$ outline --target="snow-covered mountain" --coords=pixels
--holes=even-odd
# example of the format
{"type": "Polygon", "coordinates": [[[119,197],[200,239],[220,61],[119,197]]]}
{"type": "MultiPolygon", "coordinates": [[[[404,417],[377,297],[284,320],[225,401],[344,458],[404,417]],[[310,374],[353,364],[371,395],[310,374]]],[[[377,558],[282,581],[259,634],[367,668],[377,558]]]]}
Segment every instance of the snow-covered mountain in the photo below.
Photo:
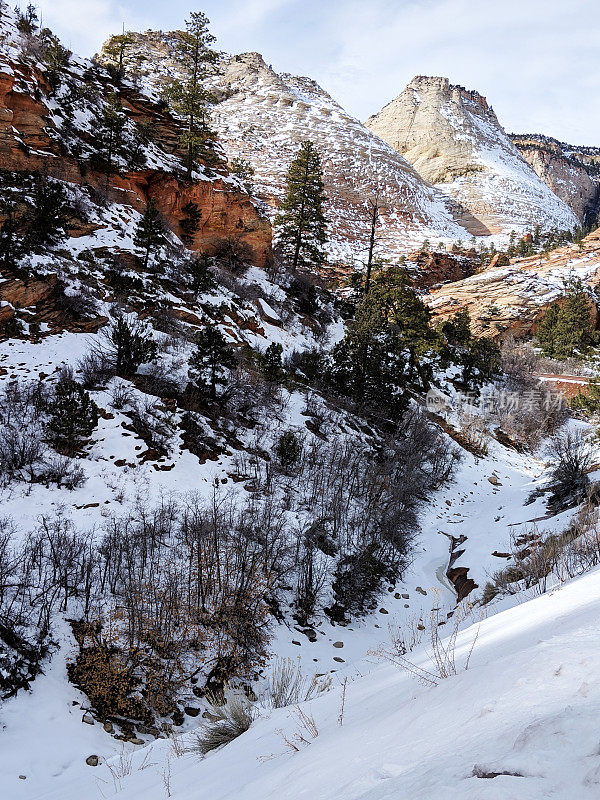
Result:
{"type": "Polygon", "coordinates": [[[421,274],[415,290],[397,269],[377,271],[372,281],[381,303],[362,303],[344,285],[273,263],[271,217],[281,199],[285,170],[303,137],[313,138],[323,153],[327,180],[332,261],[355,263],[369,230],[365,203],[378,193],[388,254],[398,256],[426,237],[463,238],[481,222],[421,176],[402,156],[350,116],[311,79],[276,74],[257,53],[222,58],[215,79],[216,159],[183,167],[180,120],[160,100],[161,89],[178,70],[171,54],[178,34],[138,33],[125,58],[132,80],[60,49],[50,33],[3,7],[0,22],[0,800],[307,800],[594,798],[600,785],[598,647],[600,511],[578,485],[563,507],[547,503],[555,486],[544,438],[557,431],[589,436],[589,490],[598,493],[600,448],[590,423],[571,418],[516,353],[510,373],[487,369],[497,357],[492,343],[444,333],[437,323],[468,307],[475,334],[529,333],[541,309],[564,294],[563,278],[600,281],[600,234],[516,262],[503,253],[417,251],[402,263],[421,274]],[[242,707],[241,722],[207,754],[198,751],[198,738],[218,735],[218,722],[242,707]],[[222,154],[250,159],[256,170],[253,191],[229,168],[222,154]]]}
{"type": "MultiPolygon", "coordinates": [[[[443,193],[434,188],[397,152],[344,110],[332,97],[310,78],[276,73],[257,52],[222,58],[212,85],[219,99],[213,114],[213,123],[229,159],[239,157],[248,160],[255,169],[255,190],[273,216],[283,195],[287,167],[295,155],[301,140],[310,139],[316,143],[323,160],[327,197],[329,250],[334,261],[354,263],[363,255],[368,243],[369,217],[368,202],[377,195],[381,207],[382,225],[381,236],[391,257],[401,255],[428,238],[432,240],[466,238],[468,234],[457,221],[443,193]]],[[[177,33],[146,32],[134,35],[135,61],[130,68],[141,76],[145,90],[159,93],[169,78],[178,68],[171,55],[177,33]]],[[[107,62],[106,45],[99,58],[107,62]]]]}
{"type": "Polygon", "coordinates": [[[510,134],[510,138],[523,157],[558,197],[564,200],[573,210],[583,224],[595,222],[600,210],[600,147],[574,146],[541,134],[510,134]]]}
{"type": "Polygon", "coordinates": [[[530,231],[538,224],[544,228],[573,229],[578,223],[577,217],[562,199],[557,197],[526,162],[504,131],[493,110],[479,93],[450,84],[447,78],[417,76],[401,94],[365,123],[368,128],[387,142],[406,158],[424,178],[434,184],[463,209],[462,223],[475,235],[504,234],[530,231]]]}

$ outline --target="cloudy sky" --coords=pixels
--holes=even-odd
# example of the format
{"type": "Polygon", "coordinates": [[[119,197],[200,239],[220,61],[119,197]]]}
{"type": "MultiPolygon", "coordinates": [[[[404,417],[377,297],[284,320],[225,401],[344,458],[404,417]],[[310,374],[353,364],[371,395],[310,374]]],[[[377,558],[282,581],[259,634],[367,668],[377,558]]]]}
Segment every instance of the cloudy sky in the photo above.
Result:
{"type": "Polygon", "coordinates": [[[202,10],[209,16],[218,47],[229,52],[259,51],[276,70],[312,76],[352,113],[363,120],[397,95],[415,74],[444,75],[453,83],[475,89],[485,95],[508,131],[546,133],[575,144],[600,144],[600,17],[596,0],[204,0],[197,5],[184,0],[33,0],[43,13],[45,22],[73,49],[83,55],[92,55],[108,35],[121,29],[123,22],[130,30],[157,29],[170,30],[181,26],[190,10],[202,10]]]}

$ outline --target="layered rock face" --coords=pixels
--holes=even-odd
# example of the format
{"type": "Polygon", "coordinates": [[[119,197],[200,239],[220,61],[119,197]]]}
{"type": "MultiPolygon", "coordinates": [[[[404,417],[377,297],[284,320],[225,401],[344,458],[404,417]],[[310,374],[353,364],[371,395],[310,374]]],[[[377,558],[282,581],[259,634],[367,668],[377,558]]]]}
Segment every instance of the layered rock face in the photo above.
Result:
{"type": "Polygon", "coordinates": [[[404,156],[424,178],[434,184],[456,203],[463,223],[474,235],[507,234],[511,231],[526,232],[539,223],[545,228],[572,229],[579,221],[563,200],[556,196],[524,160],[501,126],[493,110],[481,94],[450,84],[447,78],[418,76],[414,79],[399,96],[366,122],[366,126],[404,156]]]}
{"type": "Polygon", "coordinates": [[[575,213],[582,224],[594,221],[597,217],[600,209],[600,148],[572,146],[547,136],[536,134],[510,134],[511,139],[523,157],[539,176],[575,213]]]}
{"type": "MultiPolygon", "coordinates": [[[[378,195],[382,218],[381,235],[388,255],[395,256],[406,253],[425,238],[465,238],[468,234],[458,223],[443,194],[432,187],[404,158],[350,115],[311,79],[275,73],[257,52],[223,58],[211,85],[219,101],[214,108],[213,123],[229,159],[239,157],[248,160],[255,169],[255,193],[274,216],[284,192],[286,171],[302,140],[312,139],[322,154],[326,183],[329,247],[331,260],[348,264],[360,261],[368,242],[369,224],[368,202],[378,195]]],[[[159,93],[178,68],[171,56],[177,33],[135,33],[135,54],[131,74],[137,74],[145,91],[159,93]]]]}
{"type": "MultiPolygon", "coordinates": [[[[0,56],[0,169],[6,172],[43,173],[70,183],[92,187],[107,194],[109,199],[142,212],[150,198],[154,199],[165,220],[176,234],[180,233],[179,224],[184,216],[183,208],[190,202],[196,203],[201,213],[200,226],[192,245],[193,249],[214,253],[230,236],[232,231],[249,247],[255,264],[264,268],[272,261],[272,236],[269,222],[235,180],[230,179],[225,166],[218,174],[190,182],[184,181],[177,151],[180,135],[177,121],[156,103],[131,88],[114,86],[107,77],[99,73],[87,92],[94,100],[86,99],[85,92],[73,103],[68,95],[52,95],[42,67],[34,58],[21,50],[18,36],[5,21],[5,39],[0,56]],[[147,147],[147,166],[138,170],[122,169],[117,162],[109,179],[86,160],[93,134],[92,128],[100,116],[106,95],[117,92],[134,131],[136,122],[151,122],[156,130],[155,140],[147,147]],[[69,115],[74,121],[66,134],[64,122],[69,115]],[[69,146],[75,139],[77,150],[69,146]]],[[[69,78],[73,86],[83,83],[82,72],[92,65],[73,58],[69,78]]]]}
{"type": "MultiPolygon", "coordinates": [[[[425,299],[433,314],[434,319],[445,320],[463,307],[469,310],[473,329],[476,334],[496,337],[511,334],[518,336],[528,336],[535,332],[536,326],[548,306],[565,294],[565,283],[570,280],[579,279],[591,287],[596,287],[600,280],[600,229],[586,237],[580,245],[568,245],[550,252],[547,257],[539,255],[517,260],[507,266],[489,268],[465,279],[432,290],[425,299]]],[[[597,318],[597,312],[594,304],[590,301],[590,314],[595,324],[597,318]]]]}

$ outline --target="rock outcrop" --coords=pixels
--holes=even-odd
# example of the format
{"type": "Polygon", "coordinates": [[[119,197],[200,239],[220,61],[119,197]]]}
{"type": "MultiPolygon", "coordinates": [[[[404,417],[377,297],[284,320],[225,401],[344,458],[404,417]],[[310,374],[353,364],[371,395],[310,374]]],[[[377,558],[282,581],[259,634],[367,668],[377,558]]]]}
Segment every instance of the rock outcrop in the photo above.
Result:
{"type": "Polygon", "coordinates": [[[551,188],[553,192],[572,208],[582,224],[595,221],[600,210],[600,148],[572,146],[547,136],[535,134],[511,134],[510,138],[524,158],[544,182],[551,188]]]}
{"type": "MultiPolygon", "coordinates": [[[[193,249],[214,253],[230,236],[232,232],[248,246],[254,264],[267,267],[272,261],[272,235],[269,221],[257,208],[250,197],[229,174],[224,164],[217,173],[189,183],[180,177],[182,172],[178,166],[179,124],[162,106],[130,88],[111,84],[107,75],[97,72],[88,94],[98,93],[97,107],[89,107],[84,92],[73,104],[71,98],[53,97],[41,65],[20,50],[18,36],[9,30],[10,37],[0,53],[0,171],[33,174],[42,173],[69,183],[88,186],[107,194],[109,200],[143,211],[149,199],[153,198],[168,225],[179,236],[184,205],[194,201],[201,213],[200,226],[192,245],[193,249]],[[68,113],[76,119],[97,119],[105,96],[117,92],[131,122],[151,122],[155,131],[148,167],[136,171],[116,167],[107,181],[106,174],[65,146],[67,137],[62,126],[68,113]]],[[[69,135],[77,140],[80,153],[90,148],[90,129],[83,124],[79,128],[72,122],[69,135]]],[[[74,84],[83,81],[77,71],[90,64],[75,61],[70,79],[74,84]]]]}
{"type": "MultiPolygon", "coordinates": [[[[258,53],[246,53],[221,59],[217,75],[211,81],[211,87],[218,99],[213,114],[213,123],[229,159],[244,158],[255,168],[255,193],[273,217],[284,193],[286,171],[302,140],[312,139],[322,154],[326,183],[329,248],[332,262],[360,263],[368,241],[369,216],[368,201],[378,195],[382,218],[381,233],[388,254],[393,257],[406,253],[425,239],[466,238],[469,234],[461,226],[443,194],[432,187],[404,158],[350,115],[312,79],[275,72],[258,53]]],[[[178,34],[149,32],[135,35],[136,62],[131,68],[146,92],[159,94],[169,79],[179,68],[171,57],[178,34]]],[[[106,45],[99,57],[106,58],[106,45]]]]}
{"type": "Polygon", "coordinates": [[[414,79],[399,96],[366,122],[367,127],[387,142],[410,162],[424,178],[443,190],[455,204],[462,223],[475,235],[526,232],[539,223],[544,228],[573,229],[578,221],[571,209],[553,193],[524,160],[504,131],[492,109],[480,94],[450,84],[447,78],[418,76],[414,79]]]}
{"type": "MultiPolygon", "coordinates": [[[[539,255],[514,261],[509,266],[488,268],[468,278],[432,290],[425,299],[432,312],[434,320],[445,320],[459,310],[465,308],[469,310],[473,330],[476,334],[497,337],[511,334],[518,337],[531,335],[547,307],[565,293],[565,282],[576,278],[591,287],[596,287],[600,280],[600,229],[585,238],[581,245],[568,245],[552,251],[547,258],[539,255]]],[[[590,314],[593,323],[597,324],[598,313],[590,299],[590,314]]]]}

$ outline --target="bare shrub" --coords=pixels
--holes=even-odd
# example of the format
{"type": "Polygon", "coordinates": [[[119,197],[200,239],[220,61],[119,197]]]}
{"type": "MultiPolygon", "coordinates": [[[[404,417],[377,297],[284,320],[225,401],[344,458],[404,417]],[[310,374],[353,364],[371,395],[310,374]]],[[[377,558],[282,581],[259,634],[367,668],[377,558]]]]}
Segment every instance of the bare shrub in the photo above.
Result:
{"type": "Polygon", "coordinates": [[[24,421],[18,427],[14,424],[5,425],[0,431],[0,476],[4,476],[4,480],[29,477],[33,475],[35,465],[40,462],[44,449],[42,445],[42,427],[35,422],[24,421]]]}
{"type": "Polygon", "coordinates": [[[509,383],[519,387],[531,381],[531,375],[537,370],[539,362],[539,355],[529,343],[519,342],[510,334],[501,341],[500,352],[502,372],[507,376],[509,383]]]}
{"type": "Polygon", "coordinates": [[[131,403],[133,398],[133,394],[132,387],[124,381],[119,380],[115,382],[112,388],[111,395],[111,406],[116,410],[121,410],[131,403]]]}
{"type": "Polygon", "coordinates": [[[97,347],[83,356],[79,361],[77,365],[77,373],[80,375],[82,384],[86,389],[97,389],[105,386],[115,374],[115,367],[109,355],[97,347]]]}
{"type": "Polygon", "coordinates": [[[319,730],[313,715],[297,706],[292,712],[296,720],[296,731],[291,735],[281,730],[276,731],[282,739],[288,751],[293,752],[299,752],[302,748],[310,745],[312,741],[319,736],[319,730]]]}
{"type": "Polygon", "coordinates": [[[277,657],[273,660],[267,686],[262,696],[263,702],[273,708],[280,708],[294,705],[311,699],[321,693],[328,690],[331,684],[331,678],[320,679],[315,676],[310,680],[303,675],[300,664],[292,659],[277,657]]]}
{"type": "Polygon", "coordinates": [[[229,743],[240,736],[248,730],[257,715],[255,707],[245,696],[226,692],[224,705],[212,705],[210,712],[213,720],[202,723],[193,736],[193,742],[189,749],[193,753],[205,755],[209,752],[229,743]]]}
{"type": "Polygon", "coordinates": [[[57,309],[73,319],[78,319],[92,316],[97,311],[97,302],[93,295],[88,287],[83,285],[76,289],[67,286],[59,280],[55,292],[54,304],[57,309]]]}
{"type": "Polygon", "coordinates": [[[6,482],[15,479],[31,478],[34,473],[35,466],[41,462],[43,451],[43,415],[47,402],[47,388],[42,384],[14,382],[7,387],[0,395],[0,479],[6,482]]]}
{"type": "Polygon", "coordinates": [[[81,466],[68,457],[57,455],[44,460],[43,465],[35,471],[34,481],[38,483],[43,483],[48,486],[51,484],[71,490],[82,487],[86,480],[85,472],[81,466]]]}
{"type": "Polygon", "coordinates": [[[499,409],[496,418],[501,429],[515,442],[530,450],[537,448],[541,441],[551,435],[555,434],[568,418],[568,410],[560,395],[546,390],[542,393],[539,389],[539,384],[531,382],[529,390],[521,388],[520,395],[517,402],[499,409]],[[524,401],[527,391],[531,392],[531,402],[524,401]]]}
{"type": "Polygon", "coordinates": [[[489,448],[489,442],[491,438],[491,434],[484,419],[480,416],[475,414],[462,413],[459,420],[458,430],[471,451],[481,456],[487,455],[489,448]]]}
{"type": "Polygon", "coordinates": [[[589,438],[579,429],[569,429],[563,433],[555,435],[547,447],[547,454],[549,458],[550,473],[548,479],[548,489],[552,492],[549,503],[553,508],[562,509],[574,506],[586,498],[589,485],[588,471],[592,463],[592,450],[589,438]]]}
{"type": "Polygon", "coordinates": [[[215,250],[214,257],[217,265],[227,270],[235,275],[243,275],[247,269],[252,260],[253,253],[251,248],[239,234],[232,234],[221,240],[215,250]]]}
{"type": "Polygon", "coordinates": [[[496,572],[484,588],[480,602],[484,606],[498,596],[515,594],[525,590],[531,590],[536,594],[543,594],[555,585],[584,573],[600,563],[600,546],[599,511],[597,506],[586,504],[566,529],[557,533],[545,533],[534,530],[512,539],[511,546],[512,562],[503,569],[496,572]]]}
{"type": "Polygon", "coordinates": [[[145,398],[140,402],[131,403],[131,409],[128,413],[134,431],[145,443],[151,449],[161,454],[166,455],[170,452],[173,438],[176,428],[172,413],[165,408],[149,398],[145,398]]]}
{"type": "Polygon", "coordinates": [[[457,606],[454,611],[444,614],[438,604],[432,608],[426,625],[421,620],[414,630],[405,635],[394,629],[391,634],[391,645],[381,645],[371,654],[394,664],[415,677],[423,684],[435,686],[442,680],[458,674],[459,669],[468,670],[470,661],[479,633],[479,627],[475,631],[464,662],[461,666],[457,661],[456,646],[461,624],[468,616],[468,611],[464,605],[457,606]],[[420,632],[428,632],[429,648],[424,648],[424,659],[419,661],[410,658],[408,654],[421,642],[420,632]]]}

